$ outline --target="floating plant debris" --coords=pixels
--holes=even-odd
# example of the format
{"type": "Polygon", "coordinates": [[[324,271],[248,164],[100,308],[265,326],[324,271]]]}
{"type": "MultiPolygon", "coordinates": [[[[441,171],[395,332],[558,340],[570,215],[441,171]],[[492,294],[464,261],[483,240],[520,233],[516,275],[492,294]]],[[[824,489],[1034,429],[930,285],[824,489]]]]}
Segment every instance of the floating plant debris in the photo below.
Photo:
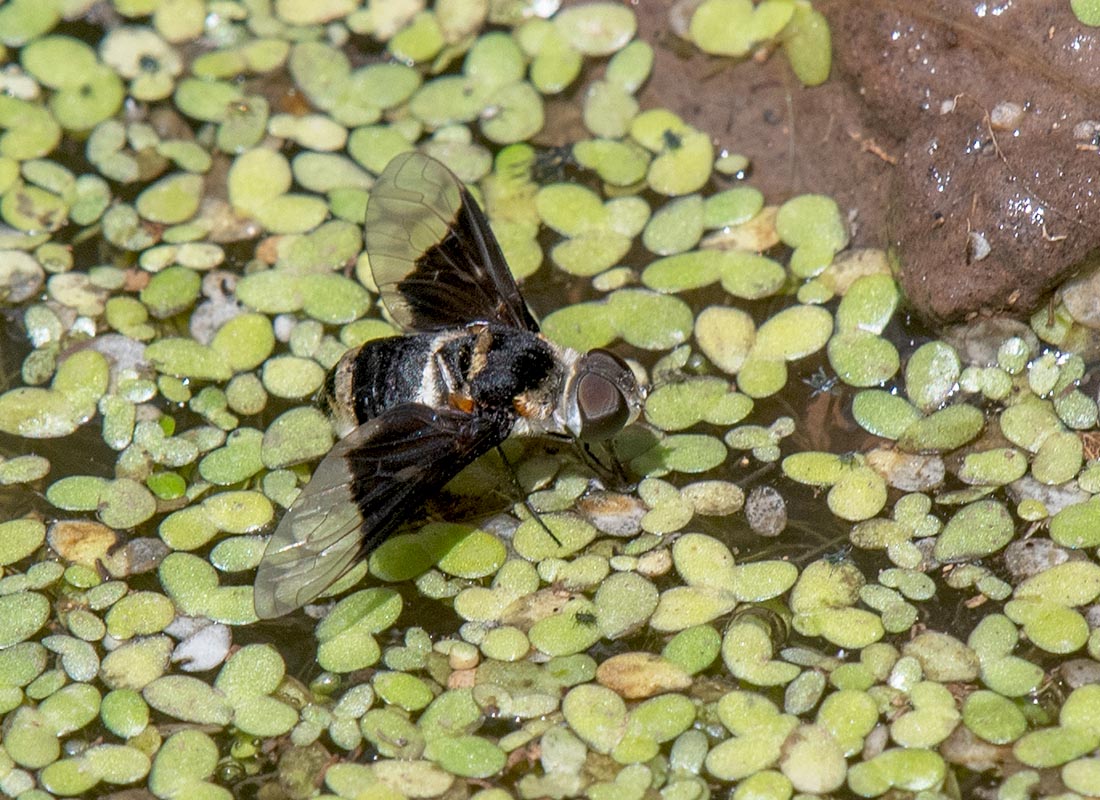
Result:
{"type": "MultiPolygon", "coordinates": [[[[1077,276],[1026,323],[975,323],[930,335],[909,325],[887,252],[851,245],[853,211],[821,193],[771,197],[754,186],[734,128],[723,133],[647,102],[640,91],[662,62],[628,3],[496,0],[492,2],[204,4],[198,0],[111,3],[107,13],[15,0],[0,7],[0,304],[5,335],[0,386],[0,598],[0,794],[30,798],[146,791],[157,797],[233,797],[241,779],[327,796],[625,797],[962,796],[980,781],[999,797],[1100,795],[1097,600],[1100,596],[1100,438],[1090,330],[1096,327],[1096,275],[1077,276]],[[542,332],[560,346],[617,350],[649,391],[641,420],[589,455],[512,441],[467,468],[415,519],[290,620],[257,625],[252,581],[271,533],[336,440],[331,420],[312,400],[346,350],[399,331],[382,307],[363,245],[369,190],[394,156],[416,150],[445,162],[479,200],[515,276],[544,313],[542,332]]],[[[826,19],[806,1],[707,0],[674,4],[667,23],[679,38],[722,64],[781,55],[806,86],[828,78],[831,55],[826,19]]],[[[1094,3],[1069,3],[1083,24],[1098,21],[1094,3]]]]}

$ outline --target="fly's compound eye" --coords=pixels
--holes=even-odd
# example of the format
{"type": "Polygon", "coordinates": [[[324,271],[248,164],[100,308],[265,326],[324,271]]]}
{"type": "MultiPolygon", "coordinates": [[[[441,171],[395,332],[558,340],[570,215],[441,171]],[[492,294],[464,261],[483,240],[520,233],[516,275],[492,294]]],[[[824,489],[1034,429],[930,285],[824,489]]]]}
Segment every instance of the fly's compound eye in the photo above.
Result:
{"type": "Polygon", "coordinates": [[[576,386],[576,401],[580,424],[580,439],[587,441],[600,441],[615,435],[632,420],[633,410],[627,390],[635,385],[632,371],[621,359],[608,351],[594,350],[586,355],[576,386]]]}

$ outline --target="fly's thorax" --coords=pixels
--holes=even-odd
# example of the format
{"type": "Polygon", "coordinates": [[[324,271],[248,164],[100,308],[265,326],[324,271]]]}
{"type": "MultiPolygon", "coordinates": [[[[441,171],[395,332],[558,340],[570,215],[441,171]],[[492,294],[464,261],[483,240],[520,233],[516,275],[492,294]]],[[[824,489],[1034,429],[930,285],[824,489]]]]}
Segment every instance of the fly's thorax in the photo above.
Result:
{"type": "Polygon", "coordinates": [[[560,385],[563,372],[558,356],[558,349],[542,337],[534,333],[500,325],[487,325],[477,331],[475,348],[471,355],[468,384],[471,397],[478,408],[485,410],[510,410],[521,416],[529,415],[540,416],[548,414],[556,399],[556,387],[560,385]]]}
{"type": "Polygon", "coordinates": [[[434,408],[449,404],[456,405],[454,398],[468,397],[471,366],[474,362],[479,345],[477,332],[467,327],[436,332],[431,340],[430,355],[424,360],[420,382],[420,391],[415,401],[434,408]]]}
{"type": "Polygon", "coordinates": [[[575,351],[561,348],[539,337],[548,348],[553,357],[552,366],[537,385],[516,395],[513,400],[513,407],[518,415],[511,434],[523,436],[567,435],[568,431],[565,427],[561,410],[562,388],[571,363],[565,359],[575,358],[575,351]]]}

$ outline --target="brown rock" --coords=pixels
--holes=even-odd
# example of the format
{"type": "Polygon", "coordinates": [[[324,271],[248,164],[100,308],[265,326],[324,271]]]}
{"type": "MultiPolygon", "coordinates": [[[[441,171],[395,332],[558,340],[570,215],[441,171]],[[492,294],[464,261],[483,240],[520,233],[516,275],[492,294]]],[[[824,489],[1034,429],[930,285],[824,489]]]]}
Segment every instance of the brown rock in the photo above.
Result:
{"type": "Polygon", "coordinates": [[[1003,311],[1018,315],[1029,313],[1100,244],[1099,147],[1079,126],[1096,116],[1100,70],[1100,32],[1078,24],[1066,2],[970,3],[963,0],[935,0],[929,4],[837,3],[827,13],[833,29],[836,73],[864,95],[872,124],[882,137],[904,140],[892,191],[890,240],[901,257],[903,286],[910,301],[923,316],[937,322],[961,319],[978,312],[1003,311]]]}

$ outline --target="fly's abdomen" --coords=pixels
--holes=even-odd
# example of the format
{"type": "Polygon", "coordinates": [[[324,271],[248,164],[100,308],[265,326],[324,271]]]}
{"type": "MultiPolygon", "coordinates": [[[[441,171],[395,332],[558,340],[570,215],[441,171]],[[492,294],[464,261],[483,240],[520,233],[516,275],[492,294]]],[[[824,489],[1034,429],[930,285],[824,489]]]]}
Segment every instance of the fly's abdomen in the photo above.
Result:
{"type": "Polygon", "coordinates": [[[375,340],[362,345],[355,356],[352,375],[353,391],[353,406],[359,425],[374,418],[387,409],[402,403],[425,401],[427,368],[432,356],[433,335],[419,335],[375,340]]]}
{"type": "Polygon", "coordinates": [[[433,335],[391,337],[373,340],[347,352],[329,373],[319,398],[321,407],[331,416],[341,436],[392,407],[406,402],[423,402],[425,368],[431,358],[433,335]]]}

